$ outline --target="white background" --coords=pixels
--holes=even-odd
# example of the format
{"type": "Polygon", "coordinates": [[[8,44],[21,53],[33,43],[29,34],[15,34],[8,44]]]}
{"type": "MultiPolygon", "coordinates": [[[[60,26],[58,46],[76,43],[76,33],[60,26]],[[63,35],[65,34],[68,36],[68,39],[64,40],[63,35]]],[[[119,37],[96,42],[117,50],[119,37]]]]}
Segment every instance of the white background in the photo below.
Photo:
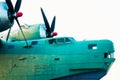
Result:
{"type": "MultiPolygon", "coordinates": [[[[110,69],[107,75],[100,80],[119,80],[120,78],[119,76],[120,72],[120,56],[119,52],[120,48],[120,28],[119,30],[120,24],[120,0],[23,0],[22,2],[20,11],[22,11],[24,15],[20,18],[19,19],[21,24],[25,24],[23,23],[30,24],[44,23],[43,22],[42,16],[40,10],[41,6],[43,8],[50,23],[51,23],[52,19],[55,14],[56,18],[56,27],[55,31],[57,31],[59,35],[57,36],[71,36],[75,38],[77,40],[81,40],[88,39],[86,40],[93,39],[109,39],[113,41],[115,46],[115,56],[116,60],[115,62],[110,69]]],[[[18,27],[16,24],[13,28],[15,28],[14,29],[18,27]]],[[[14,4],[14,2],[17,0],[12,0],[14,4]]],[[[4,1],[5,0],[0,0],[0,1],[4,1]]]]}

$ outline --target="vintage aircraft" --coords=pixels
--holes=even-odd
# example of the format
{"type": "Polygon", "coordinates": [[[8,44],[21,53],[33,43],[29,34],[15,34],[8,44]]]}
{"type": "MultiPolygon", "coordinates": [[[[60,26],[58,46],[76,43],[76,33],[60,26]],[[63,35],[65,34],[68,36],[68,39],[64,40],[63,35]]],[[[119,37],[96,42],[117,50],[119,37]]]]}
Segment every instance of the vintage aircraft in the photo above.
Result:
{"type": "MultiPolygon", "coordinates": [[[[41,38],[27,40],[24,35],[24,40],[13,40],[6,42],[6,40],[4,40],[0,39],[0,80],[98,80],[105,76],[109,70],[112,64],[115,60],[114,55],[114,46],[112,41],[110,40],[105,39],[101,40],[90,40],[76,41],[74,38],[70,37],[60,37],[52,38],[54,37],[48,34],[49,36],[45,38],[39,39],[41,38]]],[[[43,15],[43,20],[44,18],[46,29],[48,24],[48,23],[47,19],[45,15],[43,15]]],[[[18,23],[19,26],[22,34],[25,34],[24,33],[17,19],[18,18],[15,18],[18,23]]],[[[8,7],[12,5],[10,0],[6,0],[8,7]]],[[[3,29],[5,25],[1,25],[2,31],[6,30],[7,29],[3,29]]],[[[44,13],[42,9],[41,8],[42,14],[44,13]]],[[[6,28],[11,28],[11,26],[10,26],[6,28]]],[[[10,31],[7,33],[10,34],[10,31]]],[[[54,24],[54,20],[53,18],[53,22],[54,24]]],[[[17,3],[18,5],[18,0],[17,3]]],[[[2,20],[1,16],[0,17],[2,20]]]]}

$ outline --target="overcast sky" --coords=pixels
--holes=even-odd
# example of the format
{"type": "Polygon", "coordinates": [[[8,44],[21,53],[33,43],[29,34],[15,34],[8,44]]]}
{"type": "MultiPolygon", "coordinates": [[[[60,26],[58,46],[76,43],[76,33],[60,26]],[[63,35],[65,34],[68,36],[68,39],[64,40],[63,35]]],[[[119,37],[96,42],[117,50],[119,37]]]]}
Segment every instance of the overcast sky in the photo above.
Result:
{"type": "MultiPolygon", "coordinates": [[[[56,16],[56,27],[55,31],[57,31],[59,35],[57,36],[71,36],[78,40],[82,40],[87,39],[87,40],[92,39],[109,39],[113,41],[115,46],[115,54],[116,60],[115,62],[110,69],[107,75],[103,78],[100,80],[119,80],[120,78],[119,76],[120,72],[120,53],[119,55],[120,49],[120,28],[119,30],[120,24],[120,0],[23,0],[22,3],[20,11],[22,11],[24,15],[20,18],[19,19],[21,24],[36,24],[43,23],[43,20],[41,15],[40,8],[42,7],[46,14],[50,23],[51,23],[53,16],[56,16]]],[[[11,0],[14,2],[17,0],[11,0]]],[[[12,27],[15,28],[19,26],[17,26],[12,27]]],[[[0,0],[0,1],[4,1],[5,0],[0,0]]]]}

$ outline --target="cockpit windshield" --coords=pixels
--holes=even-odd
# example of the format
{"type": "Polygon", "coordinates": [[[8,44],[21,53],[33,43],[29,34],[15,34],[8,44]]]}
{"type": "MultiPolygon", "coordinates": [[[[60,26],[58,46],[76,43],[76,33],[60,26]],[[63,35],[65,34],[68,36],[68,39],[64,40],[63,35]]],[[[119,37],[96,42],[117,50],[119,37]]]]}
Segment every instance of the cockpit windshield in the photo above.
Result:
{"type": "Polygon", "coordinates": [[[57,38],[51,39],[49,40],[49,44],[62,44],[69,43],[73,43],[75,40],[73,38],[65,37],[63,38],[57,38]]]}

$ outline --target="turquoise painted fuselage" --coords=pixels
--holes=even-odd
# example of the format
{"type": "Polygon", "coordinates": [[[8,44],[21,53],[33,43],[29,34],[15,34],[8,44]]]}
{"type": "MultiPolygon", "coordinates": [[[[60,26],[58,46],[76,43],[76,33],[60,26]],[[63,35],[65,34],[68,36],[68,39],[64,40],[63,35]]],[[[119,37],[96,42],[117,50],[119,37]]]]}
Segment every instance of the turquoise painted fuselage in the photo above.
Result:
{"type": "MultiPolygon", "coordinates": [[[[106,74],[107,72],[110,66],[114,61],[115,60],[113,56],[114,51],[114,47],[112,42],[109,40],[94,40],[76,41],[70,37],[61,37],[59,38],[54,38],[42,39],[32,40],[28,40],[29,46],[30,44],[29,48],[26,46],[25,41],[12,41],[7,43],[1,40],[0,47],[0,80],[46,80],[59,79],[64,80],[64,77],[73,75],[86,73],[93,72],[105,71],[106,74]]],[[[105,74],[103,75],[102,75],[97,79],[99,79],[105,75],[105,74]]],[[[78,80],[82,80],[80,79],[75,79],[78,80]]]]}

